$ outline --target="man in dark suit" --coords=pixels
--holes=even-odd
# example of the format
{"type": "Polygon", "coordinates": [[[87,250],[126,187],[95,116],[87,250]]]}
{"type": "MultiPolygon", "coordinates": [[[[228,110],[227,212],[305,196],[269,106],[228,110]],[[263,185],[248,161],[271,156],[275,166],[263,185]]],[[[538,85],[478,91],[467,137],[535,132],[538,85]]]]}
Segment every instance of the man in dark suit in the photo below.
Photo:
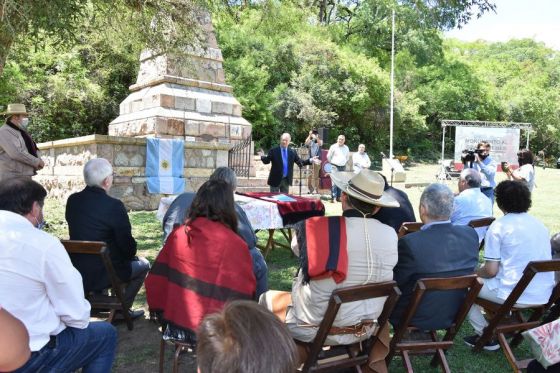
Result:
{"type": "MultiPolygon", "coordinates": [[[[424,224],[420,231],[406,235],[399,240],[398,251],[398,262],[394,269],[394,278],[402,292],[401,296],[390,318],[392,325],[398,325],[410,302],[414,286],[417,280],[422,278],[449,277],[473,274],[478,262],[478,236],[475,230],[468,226],[456,226],[451,224],[449,218],[453,210],[453,193],[445,184],[430,184],[421,195],[419,211],[421,220],[424,224]]],[[[411,324],[422,330],[442,329],[449,327],[452,321],[464,299],[465,293],[462,289],[457,291],[434,291],[426,294],[412,319],[411,324]]]]}
{"type": "Polygon", "coordinates": [[[384,175],[380,173],[385,182],[384,192],[385,192],[399,202],[399,208],[381,208],[374,218],[380,222],[390,226],[398,233],[399,229],[404,222],[415,222],[416,220],[413,208],[409,199],[406,193],[389,185],[384,175]]]}
{"type": "Polygon", "coordinates": [[[293,166],[295,162],[300,167],[311,164],[312,160],[317,159],[317,157],[310,158],[306,160],[302,161],[294,150],[289,148],[291,137],[289,133],[283,133],[280,140],[280,145],[271,149],[266,156],[261,154],[261,159],[264,164],[272,164],[267,183],[270,187],[270,192],[275,193],[289,193],[289,188],[292,183],[293,175],[293,166]]]}
{"type": "MultiPolygon", "coordinates": [[[[111,165],[106,159],[98,158],[87,162],[84,168],[84,177],[87,187],[80,192],[72,194],[67,201],[65,216],[69,227],[70,240],[104,241],[109,249],[111,260],[119,278],[123,281],[128,283],[124,296],[126,304],[131,306],[150,268],[149,262],[144,258],[136,257],[137,248],[135,240],[132,236],[130,222],[124,204],[119,200],[111,197],[107,194],[113,183],[113,170],[111,165]]],[[[71,258],[74,265],[82,275],[85,292],[98,291],[108,288],[111,284],[101,259],[90,255],[80,254],[73,254],[71,258]]],[[[143,311],[130,311],[133,317],[143,316],[143,311]]]]}

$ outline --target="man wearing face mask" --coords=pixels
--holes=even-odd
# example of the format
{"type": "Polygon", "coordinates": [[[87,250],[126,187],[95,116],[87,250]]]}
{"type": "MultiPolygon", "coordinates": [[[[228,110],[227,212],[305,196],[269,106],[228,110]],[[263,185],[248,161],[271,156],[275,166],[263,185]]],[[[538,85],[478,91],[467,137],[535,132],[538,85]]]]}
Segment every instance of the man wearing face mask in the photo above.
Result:
{"type": "Polygon", "coordinates": [[[38,157],[38,148],[26,129],[28,122],[28,116],[24,104],[9,104],[7,110],[2,114],[7,117],[6,122],[0,129],[0,182],[16,177],[26,177],[31,178],[36,172],[44,167],[44,162],[38,157]]]}
{"type": "Polygon", "coordinates": [[[0,183],[0,229],[2,236],[0,243],[0,296],[3,308],[24,324],[29,334],[29,349],[32,353],[26,363],[14,372],[72,372],[82,368],[82,372],[110,372],[115,354],[117,335],[115,328],[107,322],[90,322],[90,305],[85,298],[80,274],[73,266],[67,253],[59,239],[36,228],[43,222],[43,205],[47,192],[40,184],[27,178],[13,178],[0,183]]]}
{"type": "Polygon", "coordinates": [[[481,180],[480,191],[490,199],[494,205],[494,189],[496,185],[495,176],[497,169],[497,163],[489,156],[491,145],[486,141],[480,141],[477,146],[477,152],[474,154],[475,160],[472,167],[480,172],[481,180]]]}

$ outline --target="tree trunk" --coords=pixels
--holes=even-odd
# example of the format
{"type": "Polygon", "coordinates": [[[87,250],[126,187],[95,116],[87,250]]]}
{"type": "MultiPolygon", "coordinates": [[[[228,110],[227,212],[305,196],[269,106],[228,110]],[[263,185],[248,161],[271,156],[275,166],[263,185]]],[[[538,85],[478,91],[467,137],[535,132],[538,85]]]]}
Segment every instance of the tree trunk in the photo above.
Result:
{"type": "Polygon", "coordinates": [[[13,42],[13,39],[11,35],[9,35],[2,31],[0,31],[0,77],[3,73],[3,71],[8,55],[13,42]]]}

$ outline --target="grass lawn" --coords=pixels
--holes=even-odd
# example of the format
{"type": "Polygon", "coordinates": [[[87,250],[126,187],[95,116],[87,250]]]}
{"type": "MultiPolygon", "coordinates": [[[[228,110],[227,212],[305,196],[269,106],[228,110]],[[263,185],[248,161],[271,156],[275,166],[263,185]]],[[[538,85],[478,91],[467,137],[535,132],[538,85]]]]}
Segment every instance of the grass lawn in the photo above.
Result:
{"type": "MultiPolygon", "coordinates": [[[[124,324],[117,324],[119,335],[119,347],[114,372],[155,372],[158,368],[160,334],[156,325],[146,320],[136,320],[134,330],[129,332],[124,324]]],[[[465,322],[447,356],[452,372],[508,372],[510,368],[502,352],[485,352],[473,355],[462,342],[463,336],[472,334],[472,328],[465,322]]],[[[551,234],[560,231],[560,214],[558,210],[558,199],[555,195],[556,186],[560,185],[560,169],[537,169],[536,174],[536,187],[533,194],[533,204],[530,213],[544,222],[551,234]]],[[[133,234],[138,243],[138,255],[143,256],[153,262],[161,246],[161,224],[155,217],[155,212],[130,212],[130,217],[133,229],[133,234]]],[[[297,269],[298,262],[287,249],[274,249],[267,258],[269,269],[269,285],[270,289],[290,290],[293,276],[297,269]]],[[[64,217],[64,205],[57,201],[47,200],[45,207],[45,216],[49,224],[48,231],[61,238],[68,238],[68,229],[64,217]]],[[[438,169],[438,165],[418,165],[407,168],[407,182],[433,182],[438,169]]],[[[181,356],[181,372],[196,372],[196,363],[192,353],[186,353],[181,356]]],[[[429,358],[413,358],[413,364],[417,372],[440,371],[429,367],[429,358]]],[[[417,213],[418,201],[423,188],[416,187],[405,189],[417,213]]],[[[134,308],[143,308],[148,311],[143,288],[134,304],[134,308]]],[[[332,204],[326,201],[327,215],[340,214],[340,204],[332,204]]],[[[389,368],[391,372],[404,372],[400,359],[395,358],[389,368]]],[[[167,347],[166,371],[171,371],[171,348],[167,347]]],[[[518,356],[528,355],[528,347],[524,344],[516,351],[518,356]]],[[[447,182],[453,190],[457,190],[456,181],[447,182]]],[[[273,352],[273,346],[263,346],[263,351],[273,352]]],[[[497,217],[502,215],[495,206],[493,214],[497,217]]],[[[504,177],[501,173],[496,180],[501,181],[504,177]]],[[[394,187],[405,188],[396,183],[394,187]]],[[[276,237],[281,240],[281,234],[276,237]]]]}

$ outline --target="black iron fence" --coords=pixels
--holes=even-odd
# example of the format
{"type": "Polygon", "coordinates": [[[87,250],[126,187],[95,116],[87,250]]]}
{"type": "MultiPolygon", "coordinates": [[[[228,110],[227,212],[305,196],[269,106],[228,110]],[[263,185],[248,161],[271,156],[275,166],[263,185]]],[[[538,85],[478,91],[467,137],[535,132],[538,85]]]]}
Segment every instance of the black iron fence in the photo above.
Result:
{"type": "Polygon", "coordinates": [[[250,177],[251,157],[252,157],[251,148],[252,136],[250,136],[236,144],[229,150],[228,159],[228,167],[234,170],[238,178],[239,177],[250,177]]]}

